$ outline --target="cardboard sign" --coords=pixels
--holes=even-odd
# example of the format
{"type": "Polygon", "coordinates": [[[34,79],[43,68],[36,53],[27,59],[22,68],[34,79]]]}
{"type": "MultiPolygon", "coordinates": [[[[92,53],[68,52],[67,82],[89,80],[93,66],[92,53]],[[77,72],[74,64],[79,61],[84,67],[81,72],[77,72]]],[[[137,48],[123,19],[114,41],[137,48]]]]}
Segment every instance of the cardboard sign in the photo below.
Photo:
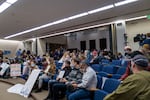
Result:
{"type": "Polygon", "coordinates": [[[27,81],[21,91],[20,94],[21,95],[27,98],[29,95],[37,79],[39,75],[41,70],[37,69],[34,69],[30,75],[27,81]]]}
{"type": "Polygon", "coordinates": [[[0,72],[1,77],[3,74],[4,76],[4,74],[8,68],[10,66],[6,63],[2,63],[1,68],[2,68],[0,72]]]}
{"type": "Polygon", "coordinates": [[[21,76],[21,64],[11,64],[10,67],[10,76],[14,77],[17,76],[21,76]]]}

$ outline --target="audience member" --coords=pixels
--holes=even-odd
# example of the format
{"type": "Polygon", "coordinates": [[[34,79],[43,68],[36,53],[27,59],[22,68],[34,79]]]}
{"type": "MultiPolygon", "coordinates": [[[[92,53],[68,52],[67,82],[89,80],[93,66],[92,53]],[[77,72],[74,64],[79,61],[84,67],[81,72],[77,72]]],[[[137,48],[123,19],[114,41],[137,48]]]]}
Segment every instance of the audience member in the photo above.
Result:
{"type": "Polygon", "coordinates": [[[145,56],[141,55],[136,55],[131,61],[131,69],[133,73],[133,75],[131,75],[125,79],[115,91],[107,96],[106,96],[104,100],[149,100],[150,96],[150,74],[146,69],[148,65],[148,60],[145,56]]]}
{"type": "Polygon", "coordinates": [[[85,99],[89,97],[90,97],[90,93],[89,89],[94,88],[96,88],[97,82],[97,78],[96,73],[89,65],[86,61],[82,61],[80,65],[80,71],[81,69],[83,73],[82,82],[80,83],[73,83],[71,84],[76,90],[72,93],[69,95],[68,100],[76,100],[85,99]]]}

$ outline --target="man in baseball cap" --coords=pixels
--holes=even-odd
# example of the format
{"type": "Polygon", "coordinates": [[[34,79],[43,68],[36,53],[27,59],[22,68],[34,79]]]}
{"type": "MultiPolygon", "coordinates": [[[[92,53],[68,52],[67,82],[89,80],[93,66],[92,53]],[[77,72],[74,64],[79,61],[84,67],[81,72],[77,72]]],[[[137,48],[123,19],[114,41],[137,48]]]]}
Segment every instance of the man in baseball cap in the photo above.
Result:
{"type": "Polygon", "coordinates": [[[105,100],[149,100],[150,96],[150,72],[146,71],[146,69],[148,65],[148,60],[145,56],[141,55],[137,55],[133,57],[131,61],[131,69],[133,73],[133,74],[127,77],[114,92],[108,95],[103,99],[105,100]]]}

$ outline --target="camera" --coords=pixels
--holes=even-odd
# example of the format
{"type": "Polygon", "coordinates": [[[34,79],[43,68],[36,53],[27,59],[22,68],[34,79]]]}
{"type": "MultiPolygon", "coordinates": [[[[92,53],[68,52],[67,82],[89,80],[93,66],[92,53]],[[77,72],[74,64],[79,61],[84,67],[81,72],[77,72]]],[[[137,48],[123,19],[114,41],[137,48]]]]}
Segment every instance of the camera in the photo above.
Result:
{"type": "Polygon", "coordinates": [[[144,34],[137,34],[134,38],[134,42],[141,42],[145,40],[146,39],[146,35],[144,34]]]}

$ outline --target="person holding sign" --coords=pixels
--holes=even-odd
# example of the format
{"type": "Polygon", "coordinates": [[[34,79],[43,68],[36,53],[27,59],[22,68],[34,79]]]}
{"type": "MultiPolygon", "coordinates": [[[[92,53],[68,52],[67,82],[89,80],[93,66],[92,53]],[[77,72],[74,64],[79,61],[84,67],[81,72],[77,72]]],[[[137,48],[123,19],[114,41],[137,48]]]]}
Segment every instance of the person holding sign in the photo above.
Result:
{"type": "Polygon", "coordinates": [[[10,76],[10,65],[8,63],[8,59],[3,59],[3,61],[1,65],[0,66],[0,70],[1,68],[0,73],[0,77],[7,78],[10,76]]]}
{"type": "Polygon", "coordinates": [[[73,68],[72,68],[70,73],[64,77],[62,78],[57,78],[57,81],[54,81],[50,80],[48,84],[49,90],[48,96],[43,100],[50,100],[50,98],[54,100],[59,100],[59,95],[58,95],[61,91],[61,94],[63,97],[67,88],[67,85],[71,83],[80,83],[82,79],[82,71],[81,73],[79,65],[80,63],[80,59],[76,58],[73,58],[71,62],[71,64],[73,68]]]}
{"type": "Polygon", "coordinates": [[[38,82],[38,89],[34,92],[38,93],[36,92],[41,92],[42,90],[43,82],[44,80],[48,80],[52,79],[52,78],[56,72],[56,66],[54,60],[55,59],[49,58],[49,63],[45,70],[44,70],[42,75],[39,77],[38,82]]]}

